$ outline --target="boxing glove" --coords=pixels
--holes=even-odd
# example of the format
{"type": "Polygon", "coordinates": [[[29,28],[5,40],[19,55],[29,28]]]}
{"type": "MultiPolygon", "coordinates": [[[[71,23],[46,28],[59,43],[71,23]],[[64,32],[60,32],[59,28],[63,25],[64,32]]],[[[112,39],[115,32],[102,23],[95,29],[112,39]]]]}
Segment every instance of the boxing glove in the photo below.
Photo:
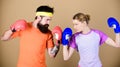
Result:
{"type": "Polygon", "coordinates": [[[115,18],[111,17],[109,17],[107,21],[108,22],[108,26],[111,28],[113,28],[115,33],[120,33],[120,28],[119,23],[115,18]]]}
{"type": "Polygon", "coordinates": [[[56,45],[61,42],[62,34],[62,30],[59,26],[55,26],[53,30],[52,31],[53,36],[54,36],[56,41],[56,45]]]}
{"type": "Polygon", "coordinates": [[[70,37],[72,36],[72,32],[71,28],[65,28],[62,34],[62,44],[64,45],[68,45],[70,37]]]}
{"type": "Polygon", "coordinates": [[[52,33],[55,38],[54,39],[54,43],[55,45],[52,50],[51,53],[55,55],[53,56],[56,57],[56,56],[59,51],[61,41],[62,35],[62,30],[59,26],[55,26],[53,30],[52,29],[52,33]]]}
{"type": "Polygon", "coordinates": [[[10,26],[10,28],[12,31],[13,32],[14,32],[18,31],[23,30],[26,28],[27,24],[28,23],[24,20],[17,20],[15,23],[10,26]]]}

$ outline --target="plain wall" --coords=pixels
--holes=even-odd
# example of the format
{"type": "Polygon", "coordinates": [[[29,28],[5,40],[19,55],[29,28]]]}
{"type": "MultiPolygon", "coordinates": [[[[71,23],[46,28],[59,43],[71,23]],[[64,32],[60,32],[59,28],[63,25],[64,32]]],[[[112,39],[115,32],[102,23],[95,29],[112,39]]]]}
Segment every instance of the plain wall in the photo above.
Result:
{"type": "MultiPolygon", "coordinates": [[[[9,28],[12,23],[19,19],[24,19],[28,21],[34,21],[35,13],[37,7],[41,5],[48,5],[54,7],[55,11],[54,16],[51,23],[50,24],[50,29],[53,29],[54,27],[54,26],[58,25],[63,29],[66,27],[70,27],[73,29],[73,33],[74,31],[73,27],[72,20],[73,15],[79,12],[86,13],[84,14],[88,14],[92,17],[91,18],[89,26],[96,29],[98,29],[104,32],[109,36],[114,39],[115,39],[115,35],[112,29],[108,28],[107,23],[107,21],[108,17],[112,16],[116,18],[119,22],[120,20],[120,0],[0,0],[0,35],[1,35],[9,28]]],[[[0,41],[0,67],[16,67],[17,62],[18,58],[19,50],[19,38],[14,39],[9,41],[0,41]]],[[[120,67],[120,48],[116,48],[103,44],[100,48],[100,58],[104,67],[120,67]]],[[[79,56],[77,52],[75,51],[71,58],[67,61],[64,61],[63,58],[62,50],[62,46],[61,45],[60,51],[55,59],[51,59],[48,55],[48,53],[46,53],[46,62],[48,67],[77,67],[78,62],[79,60],[79,56]]]]}

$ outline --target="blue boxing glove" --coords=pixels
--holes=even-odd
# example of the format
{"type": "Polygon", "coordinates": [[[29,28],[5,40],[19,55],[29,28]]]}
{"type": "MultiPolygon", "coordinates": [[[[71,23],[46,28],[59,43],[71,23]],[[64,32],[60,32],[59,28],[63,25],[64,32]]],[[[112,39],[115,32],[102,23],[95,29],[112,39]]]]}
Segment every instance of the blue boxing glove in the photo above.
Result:
{"type": "Polygon", "coordinates": [[[111,17],[109,19],[108,17],[107,23],[108,21],[108,25],[110,28],[114,28],[114,32],[116,33],[120,33],[120,28],[119,23],[115,18],[111,17]]]}
{"type": "Polygon", "coordinates": [[[62,44],[64,45],[68,45],[70,37],[72,36],[72,32],[71,28],[65,28],[63,32],[62,33],[62,44]]]}

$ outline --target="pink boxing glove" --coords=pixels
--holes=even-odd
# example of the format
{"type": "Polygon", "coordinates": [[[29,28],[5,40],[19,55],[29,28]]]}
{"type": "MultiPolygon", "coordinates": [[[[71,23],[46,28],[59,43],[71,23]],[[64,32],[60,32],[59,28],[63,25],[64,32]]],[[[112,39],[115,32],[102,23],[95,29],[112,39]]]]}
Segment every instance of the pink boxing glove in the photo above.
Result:
{"type": "Polygon", "coordinates": [[[58,26],[54,27],[54,29],[52,31],[53,36],[54,35],[56,36],[54,36],[57,41],[56,46],[60,41],[61,43],[62,33],[62,29],[58,26]]]}
{"type": "Polygon", "coordinates": [[[54,56],[55,58],[58,52],[59,52],[60,46],[62,35],[62,29],[58,26],[54,27],[54,29],[52,31],[52,33],[54,37],[54,41],[55,45],[52,50],[51,53],[55,55],[54,56]],[[55,41],[56,41],[56,42],[55,43],[55,41]]]}
{"type": "Polygon", "coordinates": [[[27,22],[24,20],[17,20],[12,26],[11,24],[10,30],[11,28],[12,32],[21,31],[19,30],[24,30],[26,27],[27,26],[27,22]]]}

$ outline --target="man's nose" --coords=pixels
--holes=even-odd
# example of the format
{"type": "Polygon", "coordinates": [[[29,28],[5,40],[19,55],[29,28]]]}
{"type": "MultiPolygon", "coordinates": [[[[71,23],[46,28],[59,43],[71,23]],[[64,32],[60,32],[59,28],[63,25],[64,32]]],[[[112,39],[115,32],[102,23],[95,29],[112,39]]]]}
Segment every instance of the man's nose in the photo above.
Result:
{"type": "Polygon", "coordinates": [[[46,24],[49,24],[50,22],[51,21],[47,21],[46,24]]]}

